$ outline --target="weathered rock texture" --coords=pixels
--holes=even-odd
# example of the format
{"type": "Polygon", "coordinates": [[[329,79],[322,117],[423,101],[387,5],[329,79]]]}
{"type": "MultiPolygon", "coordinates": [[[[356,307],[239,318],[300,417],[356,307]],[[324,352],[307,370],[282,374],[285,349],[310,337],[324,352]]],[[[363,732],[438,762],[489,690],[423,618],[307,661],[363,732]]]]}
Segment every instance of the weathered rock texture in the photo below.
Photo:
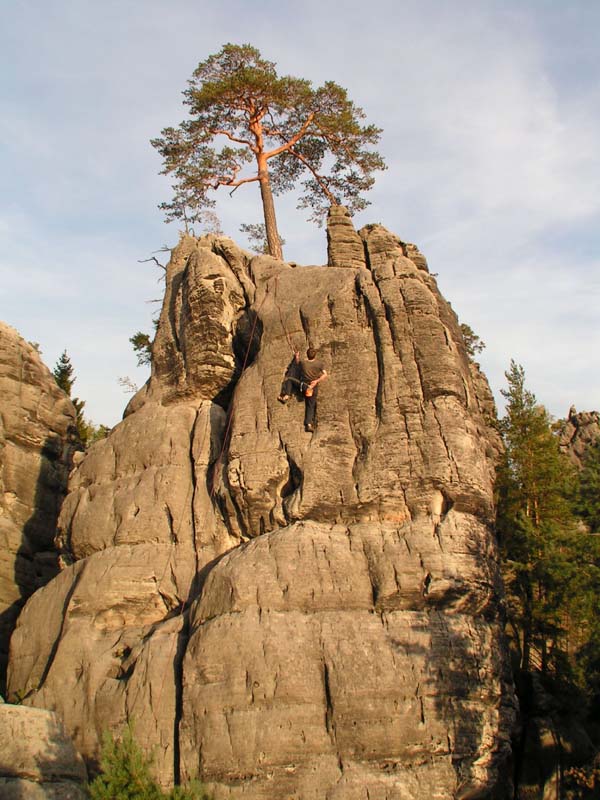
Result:
{"type": "Polygon", "coordinates": [[[600,413],[596,411],[586,412],[577,412],[574,406],[571,406],[566,420],[561,421],[559,428],[559,444],[561,451],[567,454],[576,467],[582,468],[587,449],[595,442],[600,440],[600,413]]]}
{"type": "Polygon", "coordinates": [[[59,508],[66,491],[69,465],[75,437],[75,410],[66,395],[57,385],[52,375],[42,362],[35,348],[21,338],[13,328],[0,322],[0,688],[5,676],[9,638],[20,610],[31,593],[58,572],[57,553],[53,545],[59,508]]]}
{"type": "Polygon", "coordinates": [[[82,757],[75,749],[72,742],[68,737],[60,720],[54,713],[45,710],[5,704],[0,700],[0,797],[4,800],[84,800],[88,796],[85,790],[87,772],[82,757]]]}
{"type": "Polygon", "coordinates": [[[219,798],[258,798],[415,800],[509,796],[506,763],[515,705],[502,643],[499,610],[502,594],[491,527],[494,436],[485,423],[491,397],[484,378],[470,366],[455,315],[441,296],[419,250],[376,225],[355,233],[341,210],[329,226],[329,266],[296,268],[266,256],[252,258],[224,237],[183,238],[168,267],[165,301],[154,347],[152,378],[129,405],[124,422],[105,440],[94,445],[73,476],[60,519],[62,545],[75,562],[29,600],[12,641],[10,689],[27,697],[25,702],[58,710],[85,757],[94,757],[102,728],[116,729],[131,718],[163,782],[200,776],[219,798]],[[309,342],[318,348],[331,376],[320,388],[317,432],[305,434],[301,399],[282,406],[276,399],[292,345],[304,349],[309,342]]]}

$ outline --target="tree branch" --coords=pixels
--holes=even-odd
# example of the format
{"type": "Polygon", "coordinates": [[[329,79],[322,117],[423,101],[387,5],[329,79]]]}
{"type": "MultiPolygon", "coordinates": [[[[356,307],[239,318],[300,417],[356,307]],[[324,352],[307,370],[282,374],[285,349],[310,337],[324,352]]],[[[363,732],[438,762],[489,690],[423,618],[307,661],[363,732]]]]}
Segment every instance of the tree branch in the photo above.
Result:
{"type": "Polygon", "coordinates": [[[330,191],[323,179],[310,164],[306,158],[292,148],[289,149],[290,154],[294,156],[300,160],[313,175],[315,179],[325,194],[333,205],[339,205],[337,200],[330,191]]]}
{"type": "Polygon", "coordinates": [[[301,129],[287,142],[279,147],[265,154],[265,158],[269,159],[285,151],[291,151],[292,147],[305,135],[316,114],[311,112],[301,129]]]}
{"type": "Polygon", "coordinates": [[[146,263],[152,261],[154,261],[156,264],[158,266],[165,271],[166,271],[166,266],[159,262],[155,256],[151,256],[150,258],[141,260],[138,260],[138,263],[146,263]]]}
{"type": "Polygon", "coordinates": [[[234,136],[225,130],[219,129],[209,129],[210,135],[224,135],[232,141],[245,145],[251,148],[254,147],[250,141],[240,138],[234,136]]]}
{"type": "Polygon", "coordinates": [[[251,182],[255,182],[259,180],[259,176],[253,176],[238,180],[221,178],[217,180],[215,188],[221,185],[228,186],[232,186],[236,188],[244,184],[251,182]]]}

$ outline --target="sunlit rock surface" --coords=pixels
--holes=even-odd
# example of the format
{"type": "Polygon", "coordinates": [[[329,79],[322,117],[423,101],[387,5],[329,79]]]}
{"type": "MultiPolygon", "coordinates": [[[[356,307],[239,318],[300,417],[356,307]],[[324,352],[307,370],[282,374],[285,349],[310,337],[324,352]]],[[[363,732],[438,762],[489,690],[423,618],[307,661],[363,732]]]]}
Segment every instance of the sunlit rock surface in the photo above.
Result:
{"type": "Polygon", "coordinates": [[[4,800],[85,800],[89,796],[85,790],[87,774],[82,757],[75,749],[72,742],[66,734],[61,720],[52,712],[40,709],[6,704],[0,699],[0,786],[0,797],[4,800]]]}
{"type": "Polygon", "coordinates": [[[371,798],[411,800],[511,796],[507,761],[515,706],[501,635],[502,590],[492,529],[493,458],[498,438],[487,425],[494,406],[484,377],[468,359],[456,319],[417,248],[375,224],[356,233],[342,208],[330,217],[328,265],[301,267],[246,253],[224,237],[183,238],[167,267],[165,300],[154,346],[152,378],[128,406],[126,418],[106,440],[96,443],[74,473],[60,519],[60,544],[74,562],[28,602],[12,641],[9,688],[29,704],[57,709],[86,758],[96,756],[101,729],[116,730],[131,718],[163,784],[201,776],[218,798],[371,798]],[[315,345],[330,376],[320,387],[317,431],[305,434],[301,397],[283,406],[276,399],[293,347],[303,349],[315,345]]]}
{"type": "Polygon", "coordinates": [[[577,412],[574,406],[572,406],[566,419],[559,421],[559,445],[562,452],[568,455],[573,464],[579,469],[583,467],[586,453],[593,443],[600,441],[600,415],[599,411],[577,412]]]}

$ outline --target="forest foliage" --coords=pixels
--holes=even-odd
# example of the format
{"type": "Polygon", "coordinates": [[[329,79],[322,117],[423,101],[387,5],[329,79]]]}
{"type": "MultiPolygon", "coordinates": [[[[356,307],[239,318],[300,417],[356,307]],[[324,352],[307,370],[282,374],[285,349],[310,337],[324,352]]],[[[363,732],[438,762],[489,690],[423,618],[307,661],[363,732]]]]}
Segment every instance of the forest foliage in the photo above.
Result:
{"type": "Polygon", "coordinates": [[[100,773],[89,786],[89,795],[92,800],[211,800],[205,789],[197,782],[184,786],[176,786],[167,792],[163,790],[153,776],[151,770],[152,762],[136,741],[132,725],[127,725],[120,737],[114,737],[107,732],[104,737],[100,762],[100,773]]]}
{"type": "Polygon", "coordinates": [[[583,471],[579,473],[560,448],[549,414],[526,386],[524,368],[512,361],[506,376],[509,387],[501,392],[506,400],[506,412],[499,425],[506,451],[497,473],[497,523],[508,601],[508,632],[522,671],[536,670],[571,683],[590,698],[600,693],[600,561],[600,443],[589,449],[583,471]]]}

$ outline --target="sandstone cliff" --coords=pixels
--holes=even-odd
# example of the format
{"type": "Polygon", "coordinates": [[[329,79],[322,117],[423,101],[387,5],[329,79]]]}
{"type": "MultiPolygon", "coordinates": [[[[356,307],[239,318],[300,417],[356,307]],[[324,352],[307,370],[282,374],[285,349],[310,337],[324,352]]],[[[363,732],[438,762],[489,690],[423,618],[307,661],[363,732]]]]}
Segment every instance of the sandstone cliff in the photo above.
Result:
{"type": "Polygon", "coordinates": [[[66,492],[70,458],[76,437],[75,411],[71,403],[40,359],[37,351],[12,328],[0,321],[0,692],[4,681],[9,639],[17,617],[26,599],[58,572],[57,554],[53,543],[60,504],[66,492]]]}
{"type": "Polygon", "coordinates": [[[441,296],[420,251],[377,225],[355,232],[343,209],[334,209],[329,224],[329,266],[296,267],[265,256],[253,258],[225,237],[183,238],[168,264],[165,299],[154,345],[152,379],[131,402],[124,420],[107,439],[96,443],[73,474],[60,519],[60,544],[74,562],[28,602],[12,640],[9,688],[29,704],[58,710],[85,757],[94,758],[102,729],[116,729],[131,718],[164,783],[201,776],[219,798],[259,798],[411,800],[509,796],[506,761],[515,705],[501,638],[501,588],[491,524],[494,437],[484,418],[491,399],[483,378],[472,371],[455,316],[441,296]],[[276,399],[293,344],[303,350],[309,342],[317,347],[331,377],[321,386],[316,433],[304,432],[302,400],[282,405],[276,399]]]}

